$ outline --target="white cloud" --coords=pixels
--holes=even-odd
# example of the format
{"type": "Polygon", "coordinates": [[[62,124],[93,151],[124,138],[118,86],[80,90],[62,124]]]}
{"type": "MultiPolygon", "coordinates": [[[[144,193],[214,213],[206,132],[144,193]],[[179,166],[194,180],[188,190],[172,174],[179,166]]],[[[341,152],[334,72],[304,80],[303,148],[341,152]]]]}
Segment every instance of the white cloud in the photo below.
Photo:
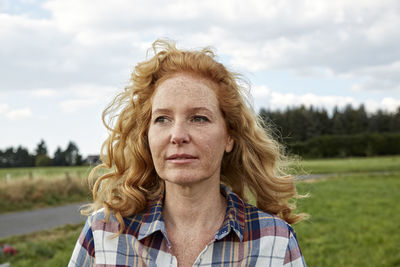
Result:
{"type": "Polygon", "coordinates": [[[350,97],[332,96],[323,96],[312,94],[308,94],[298,95],[289,93],[283,94],[274,92],[271,94],[270,105],[277,109],[281,109],[283,108],[304,105],[308,107],[312,106],[317,107],[323,107],[331,109],[336,106],[343,107],[349,104],[356,105],[359,103],[350,97]]]}
{"type": "Polygon", "coordinates": [[[392,112],[397,112],[400,107],[400,100],[388,97],[386,97],[381,100],[382,106],[384,106],[387,111],[392,112]]]}
{"type": "Polygon", "coordinates": [[[51,97],[56,95],[56,90],[52,89],[39,89],[32,91],[32,95],[36,97],[51,97]]]}
{"type": "Polygon", "coordinates": [[[282,93],[274,91],[266,86],[255,86],[251,92],[252,95],[255,101],[255,105],[256,111],[262,107],[274,110],[278,109],[281,110],[285,109],[288,107],[297,107],[303,105],[308,107],[312,106],[321,108],[323,107],[331,110],[332,109],[337,106],[339,107],[343,107],[349,104],[356,106],[360,103],[354,99],[350,97],[337,96],[327,95],[319,95],[308,93],[304,94],[282,93]]]}
{"type": "Polygon", "coordinates": [[[271,92],[271,89],[268,87],[264,85],[260,86],[255,86],[251,88],[251,92],[250,92],[253,97],[256,98],[262,97],[266,97],[270,96],[271,92]]]}
{"type": "Polygon", "coordinates": [[[13,120],[17,120],[26,119],[32,117],[32,110],[31,112],[30,108],[24,108],[22,109],[17,109],[9,111],[6,112],[5,115],[8,119],[13,120]]]}
{"type": "Polygon", "coordinates": [[[46,88],[58,89],[83,83],[94,82],[105,84],[115,83],[129,78],[129,71],[140,56],[144,58],[145,52],[139,47],[142,43],[136,35],[127,31],[117,32],[99,32],[86,28],[81,29],[78,27],[76,32],[70,33],[61,30],[54,20],[48,19],[34,19],[21,16],[14,16],[0,13],[0,42],[2,46],[0,53],[0,72],[2,73],[1,90],[39,90],[46,88]]]}
{"type": "Polygon", "coordinates": [[[61,107],[64,112],[69,113],[77,112],[78,111],[92,105],[96,103],[96,100],[94,99],[69,99],[71,100],[62,101],[60,104],[61,107]]]}
{"type": "Polygon", "coordinates": [[[109,86],[104,86],[92,84],[81,84],[67,89],[71,94],[71,98],[60,102],[60,106],[63,112],[69,113],[73,113],[92,106],[102,104],[99,106],[105,107],[105,106],[119,90],[122,90],[122,88],[116,88],[109,86]]]}
{"type": "Polygon", "coordinates": [[[383,90],[392,91],[400,91],[400,57],[398,60],[386,65],[380,65],[364,67],[354,72],[354,75],[365,78],[362,82],[354,84],[352,87],[353,90],[358,91],[366,91],[364,90],[373,91],[379,91],[383,90]]]}
{"type": "Polygon", "coordinates": [[[7,119],[12,120],[19,120],[28,118],[32,117],[32,112],[30,108],[14,109],[10,109],[8,104],[0,104],[0,115],[2,115],[6,117],[7,119]]]}
{"type": "Polygon", "coordinates": [[[6,112],[8,108],[8,105],[6,104],[0,104],[0,115],[6,112]]]}
{"type": "Polygon", "coordinates": [[[123,88],[119,88],[110,86],[106,86],[95,84],[78,84],[68,89],[75,95],[84,98],[100,99],[111,96],[112,95],[118,90],[122,89],[123,88]]]}
{"type": "MultiPolygon", "coordinates": [[[[160,1],[154,0],[144,1],[105,0],[93,1],[71,0],[48,0],[41,6],[52,14],[46,19],[37,19],[21,16],[0,14],[2,52],[0,68],[5,78],[6,89],[28,89],[37,89],[49,87],[56,89],[55,84],[72,85],[76,83],[111,83],[123,80],[137,61],[144,58],[145,47],[157,37],[168,36],[179,40],[180,44],[195,47],[210,45],[217,47],[219,53],[227,56],[232,64],[245,70],[253,71],[280,68],[292,69],[301,74],[304,69],[322,69],[338,74],[361,75],[363,79],[378,80],[389,86],[377,89],[382,90],[399,82],[392,76],[380,76],[371,72],[363,75],[364,68],[379,66],[387,67],[400,60],[400,35],[396,33],[400,20],[400,3],[395,0],[369,1],[349,1],[345,0],[331,1],[272,1],[263,0],[237,1],[187,0],[160,1]],[[25,78],[22,82],[21,75],[25,78]]],[[[357,87],[361,89],[371,87],[367,84],[357,87]]]]}
{"type": "Polygon", "coordinates": [[[386,97],[380,100],[372,99],[367,99],[366,101],[362,102],[353,97],[326,95],[319,95],[307,93],[305,94],[281,93],[269,90],[265,90],[264,93],[257,92],[253,94],[255,101],[255,107],[257,111],[262,107],[274,110],[283,110],[289,107],[298,107],[302,105],[309,107],[325,108],[329,111],[332,111],[334,107],[343,108],[347,105],[351,105],[355,108],[364,103],[366,110],[371,113],[375,112],[379,109],[389,112],[396,112],[400,105],[400,101],[394,98],[386,97]]]}

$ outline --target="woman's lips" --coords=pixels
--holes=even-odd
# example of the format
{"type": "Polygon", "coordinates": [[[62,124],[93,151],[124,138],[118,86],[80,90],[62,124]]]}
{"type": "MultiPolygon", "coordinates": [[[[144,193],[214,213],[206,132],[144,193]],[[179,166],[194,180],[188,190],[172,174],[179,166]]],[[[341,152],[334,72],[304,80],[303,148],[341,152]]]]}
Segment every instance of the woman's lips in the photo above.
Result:
{"type": "Polygon", "coordinates": [[[185,164],[193,162],[198,158],[194,156],[189,154],[174,154],[167,157],[167,161],[172,163],[179,164],[185,164]]]}

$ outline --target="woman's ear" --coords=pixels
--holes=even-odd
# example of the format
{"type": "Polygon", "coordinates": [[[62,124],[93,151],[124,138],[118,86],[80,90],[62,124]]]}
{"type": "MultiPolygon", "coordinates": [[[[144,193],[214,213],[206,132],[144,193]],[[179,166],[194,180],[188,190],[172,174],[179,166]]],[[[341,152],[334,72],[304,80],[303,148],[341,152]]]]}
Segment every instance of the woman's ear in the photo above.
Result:
{"type": "Polygon", "coordinates": [[[234,143],[234,140],[230,137],[232,136],[228,136],[227,143],[226,142],[225,152],[228,153],[232,151],[234,143]]]}

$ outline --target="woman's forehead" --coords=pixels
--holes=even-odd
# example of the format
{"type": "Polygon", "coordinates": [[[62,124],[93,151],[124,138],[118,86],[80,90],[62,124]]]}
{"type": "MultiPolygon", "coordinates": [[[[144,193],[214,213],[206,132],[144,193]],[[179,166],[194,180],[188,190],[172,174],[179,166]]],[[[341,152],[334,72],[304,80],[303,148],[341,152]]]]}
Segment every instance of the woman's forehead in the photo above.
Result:
{"type": "Polygon", "coordinates": [[[160,83],[156,88],[152,103],[153,110],[159,108],[164,108],[178,106],[203,107],[218,108],[218,100],[213,88],[212,88],[212,82],[210,82],[206,79],[186,74],[179,74],[181,75],[176,75],[169,78],[160,83]]]}

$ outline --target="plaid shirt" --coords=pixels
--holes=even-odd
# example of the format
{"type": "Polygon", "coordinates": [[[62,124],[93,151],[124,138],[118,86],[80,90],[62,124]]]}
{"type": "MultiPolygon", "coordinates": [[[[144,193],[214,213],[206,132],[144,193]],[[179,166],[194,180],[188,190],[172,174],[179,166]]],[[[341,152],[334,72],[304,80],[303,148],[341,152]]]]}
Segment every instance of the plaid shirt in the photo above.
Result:
{"type": "MultiPolygon", "coordinates": [[[[277,217],[264,212],[255,207],[245,203],[227,188],[223,186],[221,190],[227,200],[226,216],[223,224],[217,232],[213,241],[207,245],[197,258],[193,266],[305,266],[305,262],[299,247],[294,230],[290,225],[277,217]]],[[[111,237],[120,230],[119,224],[115,217],[111,215],[109,220],[105,222],[104,211],[100,210],[88,218],[76,245],[68,266],[102,266],[106,267],[117,266],[177,266],[177,258],[172,254],[171,247],[166,232],[162,214],[162,198],[151,203],[145,212],[124,219],[126,227],[122,234],[117,237],[111,237]]]]}

